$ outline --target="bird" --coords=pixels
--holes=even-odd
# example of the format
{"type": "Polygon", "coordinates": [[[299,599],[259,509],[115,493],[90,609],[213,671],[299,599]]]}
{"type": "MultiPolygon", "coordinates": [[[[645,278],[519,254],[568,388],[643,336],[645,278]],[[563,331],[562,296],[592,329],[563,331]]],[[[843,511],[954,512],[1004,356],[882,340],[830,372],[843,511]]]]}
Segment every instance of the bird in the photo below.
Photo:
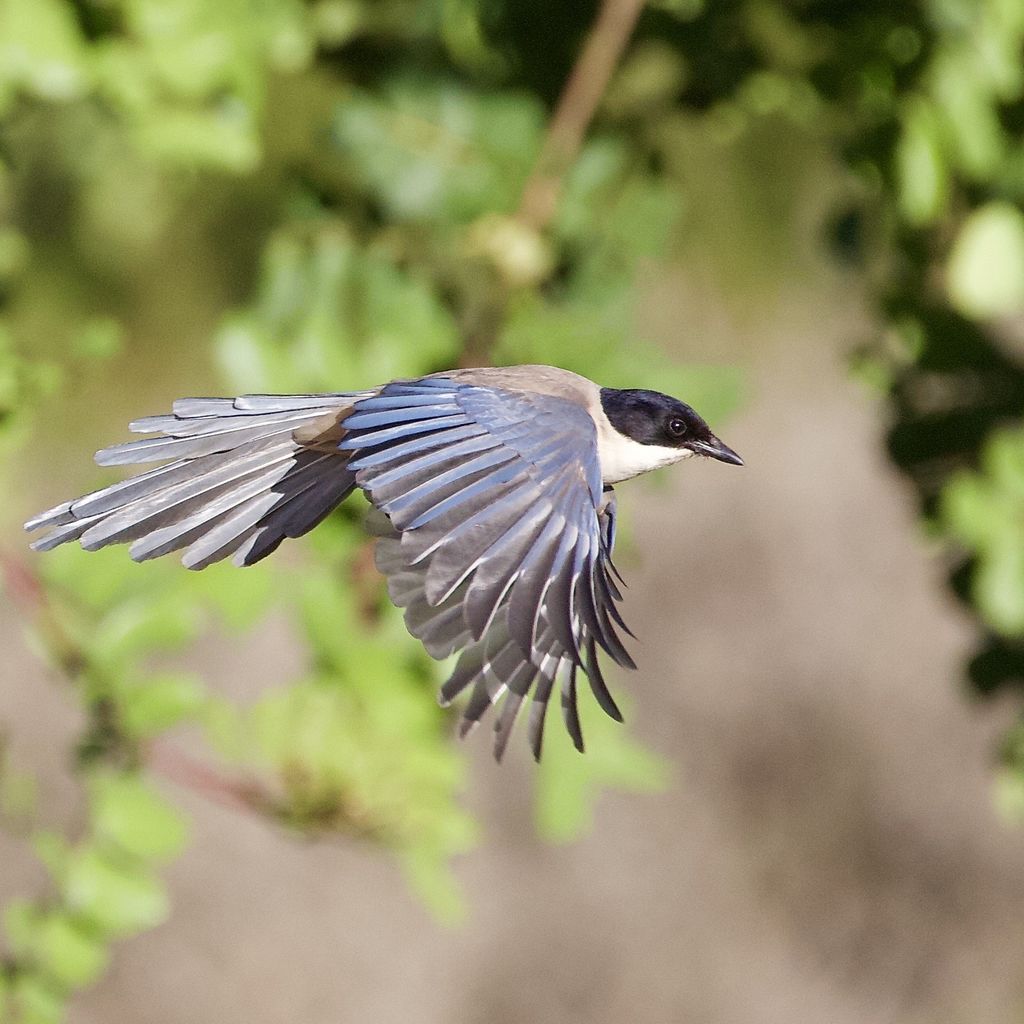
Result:
{"type": "Polygon", "coordinates": [[[577,751],[585,750],[577,706],[577,676],[582,671],[598,704],[612,719],[623,720],[599,666],[599,651],[623,668],[636,668],[621,635],[633,636],[619,610],[624,582],[612,560],[616,531],[616,484],[696,455],[743,466],[690,405],[657,391],[603,387],[569,370],[543,365],[451,369],[353,392],[179,399],[169,413],[132,421],[128,430],[150,436],[105,448],[94,456],[99,466],[162,464],[39,514],[24,525],[27,531],[46,530],[30,547],[41,552],[76,539],[88,551],[124,541],[137,562],[182,550],[182,564],[197,571],[232,555],[236,565],[249,567],[272,553],[285,538],[299,537],[315,527],[357,488],[369,499],[366,530],[375,539],[375,561],[410,633],[435,660],[459,655],[437,698],[445,707],[468,690],[457,732],[465,737],[504,696],[494,716],[494,756],[500,762],[518,714],[529,697],[527,736],[534,758],[540,761],[547,705],[557,683],[564,724],[577,751]]]}

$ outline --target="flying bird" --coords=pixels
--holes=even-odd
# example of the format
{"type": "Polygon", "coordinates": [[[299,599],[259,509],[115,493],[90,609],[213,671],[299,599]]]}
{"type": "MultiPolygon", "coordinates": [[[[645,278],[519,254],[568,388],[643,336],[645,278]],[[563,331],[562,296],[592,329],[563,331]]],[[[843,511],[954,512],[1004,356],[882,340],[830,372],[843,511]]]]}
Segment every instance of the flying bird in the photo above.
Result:
{"type": "Polygon", "coordinates": [[[442,705],[469,690],[459,729],[464,737],[503,694],[505,699],[495,718],[494,755],[500,760],[521,706],[529,695],[528,736],[534,756],[540,759],[546,707],[557,682],[566,727],[577,750],[584,750],[577,708],[577,673],[582,670],[599,705],[615,720],[623,719],[601,675],[599,649],[622,667],[636,668],[619,635],[629,632],[618,609],[621,579],[611,560],[617,523],[614,484],[697,454],[740,466],[744,464],[689,405],[656,391],[604,388],[571,371],[540,365],[449,370],[358,392],[181,399],[171,413],[135,420],[128,429],[153,436],[102,449],[95,457],[100,465],[164,464],[48,510],[26,523],[26,530],[49,530],[31,545],[40,552],[77,539],[87,551],[129,541],[131,558],[141,561],[183,549],[182,564],[198,570],[232,555],[236,565],[252,565],[273,552],[285,538],[303,536],[359,487],[373,505],[366,526],[377,539],[376,562],[411,634],[438,660],[459,653],[453,673],[439,691],[442,705]]]}

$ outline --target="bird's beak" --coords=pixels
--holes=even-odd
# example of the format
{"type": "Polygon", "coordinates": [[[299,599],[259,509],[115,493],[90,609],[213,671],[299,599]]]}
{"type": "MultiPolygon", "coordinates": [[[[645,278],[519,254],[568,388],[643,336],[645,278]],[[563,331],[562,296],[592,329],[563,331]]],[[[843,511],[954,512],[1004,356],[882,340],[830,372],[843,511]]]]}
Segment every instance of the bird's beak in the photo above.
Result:
{"type": "Polygon", "coordinates": [[[713,458],[723,462],[739,466],[745,465],[742,458],[734,451],[712,434],[709,440],[697,442],[694,447],[697,454],[713,458]]]}

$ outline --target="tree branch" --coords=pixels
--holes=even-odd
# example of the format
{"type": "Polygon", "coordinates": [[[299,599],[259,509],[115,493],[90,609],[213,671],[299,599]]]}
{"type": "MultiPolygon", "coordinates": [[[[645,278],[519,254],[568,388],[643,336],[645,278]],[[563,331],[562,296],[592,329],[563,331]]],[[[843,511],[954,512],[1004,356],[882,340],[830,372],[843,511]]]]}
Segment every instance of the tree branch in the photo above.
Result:
{"type": "Polygon", "coordinates": [[[228,777],[204,761],[191,757],[164,740],[149,744],[145,763],[147,767],[161,777],[183,788],[199,794],[216,803],[232,809],[248,811],[271,817],[278,813],[275,800],[260,782],[250,777],[228,777]]]}
{"type": "Polygon", "coordinates": [[[41,582],[24,561],[18,559],[7,551],[0,550],[0,579],[12,603],[25,617],[34,616],[46,609],[46,596],[41,582]]]}
{"type": "Polygon", "coordinates": [[[517,216],[524,223],[538,230],[547,226],[555,214],[565,175],[573,163],[609,81],[627,45],[645,0],[604,0],[557,104],[535,166],[525,186],[517,216]]]}
{"type": "MultiPolygon", "coordinates": [[[[586,37],[547,126],[540,152],[525,184],[514,219],[529,233],[539,233],[548,227],[556,212],[565,177],[575,160],[602,97],[628,43],[645,0],[604,0],[586,37]]],[[[461,316],[463,341],[460,366],[489,365],[506,316],[510,285],[499,273],[491,285],[478,291],[467,289],[461,316]]]]}

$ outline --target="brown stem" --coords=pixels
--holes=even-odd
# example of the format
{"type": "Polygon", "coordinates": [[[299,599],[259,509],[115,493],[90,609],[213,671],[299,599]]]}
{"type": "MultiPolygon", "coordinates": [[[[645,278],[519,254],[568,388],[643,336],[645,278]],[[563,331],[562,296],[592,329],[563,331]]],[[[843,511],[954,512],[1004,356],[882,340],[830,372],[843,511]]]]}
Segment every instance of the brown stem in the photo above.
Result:
{"type": "Polygon", "coordinates": [[[538,230],[544,228],[554,216],[565,176],[576,156],[602,96],[628,42],[643,6],[644,0],[604,0],[555,109],[538,159],[525,187],[517,216],[525,223],[538,230]]]}
{"type": "Polygon", "coordinates": [[[150,744],[145,762],[151,771],[181,787],[197,793],[216,803],[235,809],[255,812],[266,815],[274,812],[276,802],[257,781],[247,778],[226,776],[207,763],[184,753],[166,742],[150,744]]]}
{"type": "Polygon", "coordinates": [[[378,624],[380,619],[380,605],[383,577],[376,567],[375,558],[376,544],[371,537],[359,545],[351,564],[351,582],[354,588],[359,616],[363,625],[370,627],[378,624]]]}
{"type": "MultiPolygon", "coordinates": [[[[549,121],[540,152],[524,187],[516,217],[523,225],[537,232],[544,231],[555,215],[565,176],[575,159],[610,79],[627,45],[645,0],[604,0],[589,31],[549,121]]],[[[464,311],[463,344],[460,366],[489,365],[504,320],[509,296],[508,283],[497,280],[477,295],[478,303],[464,311]]]]}
{"type": "Polygon", "coordinates": [[[0,550],[0,577],[2,577],[4,588],[14,605],[25,615],[35,615],[46,609],[46,595],[40,580],[25,563],[8,552],[0,550]]]}
{"type": "Polygon", "coordinates": [[[34,622],[50,653],[62,671],[70,678],[76,678],[81,672],[85,664],[85,657],[78,644],[67,634],[55,613],[44,583],[25,561],[5,550],[0,550],[0,580],[12,604],[26,619],[34,622]]]}

